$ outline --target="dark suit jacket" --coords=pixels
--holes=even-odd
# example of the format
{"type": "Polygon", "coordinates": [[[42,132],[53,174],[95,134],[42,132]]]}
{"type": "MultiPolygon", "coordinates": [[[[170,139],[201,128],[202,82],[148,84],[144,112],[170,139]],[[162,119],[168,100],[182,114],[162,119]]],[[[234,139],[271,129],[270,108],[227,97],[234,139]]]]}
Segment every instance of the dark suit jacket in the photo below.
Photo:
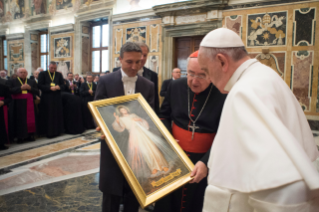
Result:
{"type": "MultiPolygon", "coordinates": [[[[158,77],[157,73],[156,73],[149,69],[145,67],[143,67],[144,71],[142,76],[153,82],[154,84],[155,100],[155,110],[156,114],[159,114],[160,110],[159,109],[159,104],[158,87],[158,77]]],[[[113,72],[118,71],[122,68],[115,68],[114,67],[113,72]]]]}
{"type": "MultiPolygon", "coordinates": [[[[105,141],[101,139],[101,145],[100,168],[100,180],[99,187],[102,192],[106,192],[113,195],[122,196],[123,188],[125,181],[125,179],[119,167],[105,141]]],[[[122,80],[122,76],[121,71],[117,71],[110,74],[104,76],[100,78],[97,88],[95,96],[95,100],[99,100],[104,99],[121,96],[125,94],[122,80]]],[[[139,76],[136,82],[135,93],[141,93],[146,100],[153,109],[154,107],[154,84],[148,80],[139,76]]]]}
{"type": "MultiPolygon", "coordinates": [[[[69,81],[64,79],[65,85],[64,91],[70,93],[72,93],[71,89],[69,89],[70,84],[69,81]]],[[[79,92],[79,87],[76,87],[78,88],[74,89],[74,94],[78,96],[80,95],[79,92]]]]}
{"type": "Polygon", "coordinates": [[[160,96],[165,97],[166,94],[170,83],[171,83],[173,79],[167,79],[169,80],[164,80],[162,86],[160,93],[160,96]]]}
{"type": "Polygon", "coordinates": [[[1,78],[0,79],[0,84],[5,85],[7,84],[7,80],[5,80],[1,78]]]}

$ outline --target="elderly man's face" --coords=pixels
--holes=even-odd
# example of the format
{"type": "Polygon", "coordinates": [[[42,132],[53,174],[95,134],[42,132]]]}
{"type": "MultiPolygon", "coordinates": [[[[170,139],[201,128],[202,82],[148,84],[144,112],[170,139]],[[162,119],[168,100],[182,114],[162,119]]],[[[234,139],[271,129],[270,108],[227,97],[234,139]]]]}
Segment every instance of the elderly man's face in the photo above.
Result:
{"type": "Polygon", "coordinates": [[[17,72],[17,76],[22,79],[26,79],[26,78],[28,74],[29,73],[25,70],[27,69],[21,68],[19,68],[17,72]]]}
{"type": "Polygon", "coordinates": [[[74,80],[78,80],[79,78],[79,74],[75,74],[74,78],[76,79],[74,80]]]}
{"type": "Polygon", "coordinates": [[[223,70],[221,65],[220,62],[217,61],[216,58],[209,58],[203,53],[206,51],[201,51],[200,49],[198,60],[202,70],[206,72],[208,74],[209,78],[211,81],[218,89],[221,93],[227,93],[224,89],[226,85],[227,81],[225,83],[225,80],[223,74],[223,70]]]}
{"type": "Polygon", "coordinates": [[[39,71],[35,71],[34,73],[34,77],[37,79],[38,79],[39,73],[39,71]]]}
{"type": "Polygon", "coordinates": [[[174,79],[179,79],[181,76],[181,70],[178,68],[174,68],[176,69],[173,69],[172,75],[174,79]]]}
{"type": "Polygon", "coordinates": [[[190,58],[188,63],[187,70],[187,83],[191,90],[195,93],[200,93],[207,89],[211,82],[210,81],[207,75],[204,71],[202,71],[199,65],[198,60],[197,58],[190,58]]]}
{"type": "Polygon", "coordinates": [[[73,79],[73,74],[68,74],[67,76],[69,81],[72,81],[73,79]]]}
{"type": "Polygon", "coordinates": [[[4,71],[0,71],[0,76],[2,77],[6,77],[6,72],[4,71]]]}
{"type": "Polygon", "coordinates": [[[56,67],[58,66],[51,64],[49,66],[50,73],[51,71],[52,73],[56,71],[56,67]]]}
{"type": "Polygon", "coordinates": [[[93,80],[93,76],[87,76],[86,78],[87,82],[91,83],[93,80]]]}

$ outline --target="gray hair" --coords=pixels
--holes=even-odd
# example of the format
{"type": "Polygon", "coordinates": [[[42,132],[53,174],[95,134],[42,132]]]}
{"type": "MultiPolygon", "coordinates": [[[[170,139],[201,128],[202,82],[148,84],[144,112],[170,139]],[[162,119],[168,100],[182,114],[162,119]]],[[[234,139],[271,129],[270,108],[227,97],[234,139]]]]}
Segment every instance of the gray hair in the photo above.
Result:
{"type": "Polygon", "coordinates": [[[27,73],[27,70],[23,67],[21,67],[17,69],[17,72],[18,74],[21,69],[25,69],[27,73]]]}
{"type": "Polygon", "coordinates": [[[137,43],[132,42],[128,42],[124,44],[121,48],[120,53],[120,57],[122,58],[124,57],[124,53],[127,52],[138,52],[142,53],[142,51],[140,47],[137,43]]]}
{"type": "MultiPolygon", "coordinates": [[[[206,54],[204,55],[210,59],[211,59],[215,58],[217,54],[222,54],[232,58],[232,60],[236,62],[248,55],[248,53],[245,48],[246,47],[240,47],[226,48],[222,48],[204,47],[200,47],[201,51],[201,54],[206,54]]],[[[187,67],[190,60],[190,57],[188,57],[187,62],[187,67]]]]}
{"type": "Polygon", "coordinates": [[[42,67],[38,67],[36,71],[39,71],[39,73],[41,69],[43,72],[43,68],[42,67]]]}
{"type": "Polygon", "coordinates": [[[88,74],[87,72],[86,77],[91,76],[93,79],[93,74],[89,73],[88,74]]]}
{"type": "Polygon", "coordinates": [[[54,61],[50,61],[50,65],[56,65],[56,62],[54,61]]]}
{"type": "Polygon", "coordinates": [[[149,53],[149,48],[147,44],[143,42],[140,41],[135,43],[137,44],[141,47],[139,48],[146,47],[149,53]]]}
{"type": "Polygon", "coordinates": [[[68,72],[67,75],[68,76],[70,74],[74,75],[73,74],[72,72],[68,72]]]}
{"type": "Polygon", "coordinates": [[[224,48],[219,48],[205,47],[201,47],[201,51],[203,55],[204,53],[207,57],[211,59],[215,58],[217,54],[222,54],[229,57],[234,61],[236,62],[248,55],[247,51],[246,51],[245,47],[224,48]]]}

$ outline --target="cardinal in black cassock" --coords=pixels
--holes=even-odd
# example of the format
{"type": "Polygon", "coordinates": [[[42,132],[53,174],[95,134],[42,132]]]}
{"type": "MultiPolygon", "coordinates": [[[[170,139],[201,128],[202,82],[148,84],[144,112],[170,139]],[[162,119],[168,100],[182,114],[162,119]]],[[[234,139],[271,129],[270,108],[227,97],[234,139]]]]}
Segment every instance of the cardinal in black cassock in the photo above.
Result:
{"type": "Polygon", "coordinates": [[[190,159],[195,165],[195,167],[191,175],[195,178],[188,184],[166,196],[159,200],[155,205],[155,212],[202,212],[204,194],[207,184],[207,164],[212,144],[218,128],[219,121],[226,95],[221,94],[217,88],[211,83],[206,73],[200,68],[197,57],[198,53],[197,51],[190,56],[187,69],[188,73],[187,78],[178,79],[171,82],[162,105],[160,117],[166,127],[170,130],[180,146],[186,153],[190,159]]]}
{"type": "MultiPolygon", "coordinates": [[[[69,80],[64,79],[64,90],[61,91],[63,107],[64,121],[65,133],[70,134],[79,134],[84,132],[83,117],[82,113],[81,98],[75,94],[74,90],[70,89],[70,84],[69,80]]],[[[70,75],[69,73],[68,76],[70,75]]]]}
{"type": "Polygon", "coordinates": [[[93,76],[91,75],[87,75],[86,80],[87,78],[87,82],[81,84],[80,90],[80,94],[82,99],[82,103],[83,119],[84,125],[86,129],[94,129],[95,127],[95,126],[92,115],[91,114],[88,107],[88,102],[93,101],[94,101],[94,98],[97,85],[94,83],[93,82],[93,76]]]}
{"type": "Polygon", "coordinates": [[[39,74],[38,82],[38,86],[42,93],[41,96],[41,102],[39,110],[40,119],[41,123],[41,127],[40,132],[42,132],[49,138],[55,137],[59,135],[64,132],[63,114],[63,110],[61,92],[64,88],[64,82],[62,74],[56,71],[56,62],[50,62],[49,71],[44,71],[39,74]]]}
{"type": "Polygon", "coordinates": [[[4,144],[9,142],[9,135],[8,126],[9,128],[8,121],[8,105],[11,101],[11,97],[9,89],[6,85],[0,83],[0,150],[4,150],[9,148],[5,146],[6,145],[4,144]]]}
{"type": "Polygon", "coordinates": [[[12,119],[13,117],[13,127],[14,137],[18,139],[18,143],[26,140],[30,141],[34,141],[34,134],[36,130],[35,111],[34,100],[39,93],[36,81],[27,78],[28,73],[25,68],[19,68],[17,73],[18,77],[14,79],[9,80],[7,84],[11,92],[13,101],[11,106],[13,114],[12,119]]]}

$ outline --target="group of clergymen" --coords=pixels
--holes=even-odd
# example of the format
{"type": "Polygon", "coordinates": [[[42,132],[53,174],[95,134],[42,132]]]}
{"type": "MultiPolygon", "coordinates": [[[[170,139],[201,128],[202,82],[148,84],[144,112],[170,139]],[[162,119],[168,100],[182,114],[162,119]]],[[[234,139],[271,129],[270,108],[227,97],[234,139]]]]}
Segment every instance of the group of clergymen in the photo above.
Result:
{"type": "Polygon", "coordinates": [[[41,68],[37,69],[29,79],[27,69],[22,67],[17,69],[16,76],[9,78],[6,74],[5,70],[0,71],[0,98],[2,109],[0,113],[1,125],[3,127],[0,131],[0,150],[4,150],[8,148],[5,144],[14,142],[21,143],[28,141],[34,141],[36,137],[45,136],[52,138],[64,133],[73,134],[78,134],[83,132],[87,129],[94,129],[95,127],[92,117],[87,107],[87,103],[94,100],[94,96],[99,77],[108,73],[105,73],[94,77],[89,73],[84,80],[77,73],[74,78],[71,72],[67,74],[67,78],[63,79],[61,74],[56,71],[56,62],[50,62],[49,71],[45,71],[41,68]]]}
{"type": "MultiPolygon", "coordinates": [[[[319,174],[312,164],[319,156],[309,125],[298,101],[285,82],[272,69],[249,57],[241,38],[234,31],[223,28],[211,31],[201,42],[199,51],[192,53],[188,59],[186,78],[173,79],[164,86],[165,97],[160,109],[158,104],[157,77],[155,73],[144,67],[149,50],[146,44],[128,42],[123,45],[120,51],[121,68],[100,78],[94,96],[87,78],[86,93],[91,100],[98,100],[137,93],[141,93],[145,99],[158,115],[181,147],[195,165],[191,174],[193,178],[191,182],[167,195],[155,203],[155,212],[270,212],[278,211],[286,212],[314,212],[319,210],[319,174]]],[[[124,212],[138,212],[139,204],[123,175],[102,135],[101,142],[100,176],[99,187],[103,193],[102,212],[118,212],[120,204],[124,204],[124,212]]],[[[63,108],[60,91],[64,89],[65,84],[61,74],[55,71],[56,65],[52,62],[48,72],[39,73],[38,86],[42,91],[40,109],[44,107],[42,115],[46,121],[43,126],[50,136],[60,133],[58,123],[64,123],[56,116],[63,108]]],[[[16,92],[22,96],[24,90],[30,91],[29,87],[24,87],[16,92]]],[[[0,92],[0,97],[6,98],[0,92]]]]}

